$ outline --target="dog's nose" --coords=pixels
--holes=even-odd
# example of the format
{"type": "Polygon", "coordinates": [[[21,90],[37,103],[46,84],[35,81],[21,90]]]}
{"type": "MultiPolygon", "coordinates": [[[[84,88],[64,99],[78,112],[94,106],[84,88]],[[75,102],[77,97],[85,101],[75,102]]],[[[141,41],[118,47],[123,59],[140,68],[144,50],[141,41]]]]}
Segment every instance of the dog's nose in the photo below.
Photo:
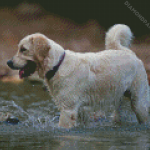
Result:
{"type": "Polygon", "coordinates": [[[15,70],[19,70],[21,68],[14,66],[14,65],[12,60],[9,60],[8,59],[7,64],[11,69],[15,70]]]}
{"type": "Polygon", "coordinates": [[[7,65],[11,68],[13,68],[13,61],[12,60],[8,60],[7,63],[7,65]]]}
{"type": "Polygon", "coordinates": [[[14,70],[18,70],[19,68],[14,66],[13,61],[12,60],[8,60],[7,63],[7,64],[10,68],[14,70]]]}

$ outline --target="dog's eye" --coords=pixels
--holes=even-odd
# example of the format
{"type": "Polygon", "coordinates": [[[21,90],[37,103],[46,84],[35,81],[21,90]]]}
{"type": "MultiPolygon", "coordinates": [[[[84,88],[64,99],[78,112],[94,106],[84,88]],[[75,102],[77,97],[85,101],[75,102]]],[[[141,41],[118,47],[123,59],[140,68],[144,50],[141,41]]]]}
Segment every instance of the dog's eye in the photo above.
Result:
{"type": "Polygon", "coordinates": [[[20,52],[22,52],[26,51],[26,50],[23,46],[20,50],[20,52]]]}

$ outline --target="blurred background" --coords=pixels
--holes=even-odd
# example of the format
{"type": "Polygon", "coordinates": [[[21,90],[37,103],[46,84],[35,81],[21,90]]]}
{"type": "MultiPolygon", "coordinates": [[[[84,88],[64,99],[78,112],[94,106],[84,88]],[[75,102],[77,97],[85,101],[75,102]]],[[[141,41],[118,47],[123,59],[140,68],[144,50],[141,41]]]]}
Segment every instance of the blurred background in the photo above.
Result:
{"type": "Polygon", "coordinates": [[[134,39],[131,48],[140,58],[144,63],[148,74],[150,74],[150,47],[149,43],[150,39],[150,20],[148,3],[142,1],[138,1],[135,3],[124,0],[124,1],[115,0],[111,1],[94,0],[90,1],[82,0],[71,1],[67,0],[25,0],[27,1],[19,0],[14,1],[10,0],[6,0],[4,1],[0,1],[0,63],[0,77],[2,80],[6,76],[12,76],[17,75],[17,72],[9,69],[6,64],[6,61],[12,57],[16,53],[17,49],[17,43],[25,36],[37,32],[43,33],[51,39],[57,42],[65,48],[75,51],[84,52],[92,51],[94,52],[106,49],[105,48],[104,40],[106,31],[112,26],[119,23],[128,25],[131,29],[134,35],[134,39]],[[129,9],[129,5],[130,6],[135,9],[139,16],[129,9]],[[139,15],[145,19],[143,20],[147,20],[147,25],[142,21],[140,20],[139,15]]]}

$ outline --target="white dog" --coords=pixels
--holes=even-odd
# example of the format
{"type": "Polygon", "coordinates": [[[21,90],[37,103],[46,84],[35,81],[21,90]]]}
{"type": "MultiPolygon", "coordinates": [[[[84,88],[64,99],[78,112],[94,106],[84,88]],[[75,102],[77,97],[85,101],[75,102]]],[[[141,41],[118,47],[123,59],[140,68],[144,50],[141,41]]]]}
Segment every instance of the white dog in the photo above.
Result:
{"type": "Polygon", "coordinates": [[[51,96],[53,96],[55,103],[58,107],[61,113],[60,112],[59,126],[70,128],[76,125],[78,121],[86,118],[85,112],[91,110],[88,108],[96,108],[100,109],[101,102],[107,105],[110,100],[115,106],[114,122],[120,122],[120,105],[125,92],[130,92],[131,96],[131,105],[132,109],[135,113],[139,123],[145,123],[148,117],[149,101],[149,89],[146,71],[142,62],[128,47],[132,38],[132,34],[128,26],[119,24],[114,26],[106,33],[106,48],[107,50],[96,53],[76,53],[69,50],[65,50],[58,44],[43,35],[38,33],[27,36],[19,42],[19,49],[16,55],[6,63],[13,69],[19,69],[19,76],[22,78],[29,76],[38,70],[39,77],[43,79],[47,85],[51,96]]]}

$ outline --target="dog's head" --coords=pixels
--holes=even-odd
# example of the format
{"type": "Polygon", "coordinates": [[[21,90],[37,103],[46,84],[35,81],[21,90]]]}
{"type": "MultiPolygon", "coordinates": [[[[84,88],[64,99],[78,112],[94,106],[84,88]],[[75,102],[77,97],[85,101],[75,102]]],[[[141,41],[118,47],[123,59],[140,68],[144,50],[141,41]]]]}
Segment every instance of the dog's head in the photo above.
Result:
{"type": "MultiPolygon", "coordinates": [[[[47,57],[51,48],[49,39],[45,36],[41,34],[37,33],[35,34],[29,35],[25,37],[25,38],[21,40],[18,46],[18,51],[16,55],[10,60],[7,63],[10,68],[15,70],[19,70],[19,74],[20,78],[28,77],[36,71],[42,70],[44,66],[43,67],[43,62],[45,58],[46,57],[47,57]]],[[[53,44],[51,44],[52,46],[53,48],[53,44]]]]}

